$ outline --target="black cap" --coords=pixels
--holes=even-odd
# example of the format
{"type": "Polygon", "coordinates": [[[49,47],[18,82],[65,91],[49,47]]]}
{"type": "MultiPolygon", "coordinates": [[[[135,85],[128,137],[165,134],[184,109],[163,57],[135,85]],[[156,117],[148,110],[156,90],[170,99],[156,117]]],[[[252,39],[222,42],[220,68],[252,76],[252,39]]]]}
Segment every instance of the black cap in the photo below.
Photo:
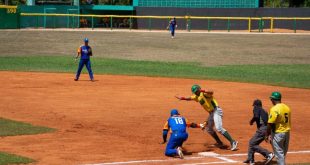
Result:
{"type": "Polygon", "coordinates": [[[262,107],[262,101],[258,99],[256,99],[255,101],[254,99],[253,106],[258,106],[262,107]]]}

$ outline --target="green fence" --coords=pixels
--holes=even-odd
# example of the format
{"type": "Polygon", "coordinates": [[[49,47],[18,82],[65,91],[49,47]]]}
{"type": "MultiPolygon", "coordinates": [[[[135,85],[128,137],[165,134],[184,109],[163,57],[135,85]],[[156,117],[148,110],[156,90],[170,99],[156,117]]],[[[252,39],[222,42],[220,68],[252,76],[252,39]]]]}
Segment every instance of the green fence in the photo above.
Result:
{"type": "Polygon", "coordinates": [[[39,13],[43,14],[43,16],[37,17],[38,16],[21,17],[20,20],[20,27],[23,28],[33,27],[54,28],[76,28],[80,27],[80,19],[79,17],[75,17],[69,16],[71,14],[80,14],[79,9],[79,7],[75,6],[60,5],[56,5],[34,6],[30,6],[20,5],[19,9],[21,13],[39,13]],[[55,14],[53,13],[67,14],[69,14],[67,15],[62,17],[50,16],[44,16],[44,14],[55,14]]]}
{"type": "Polygon", "coordinates": [[[18,8],[15,6],[6,6],[0,5],[0,29],[14,29],[19,28],[19,15],[18,8]]]}
{"type": "Polygon", "coordinates": [[[259,0],[139,0],[139,6],[142,7],[172,7],[191,8],[258,8],[259,6],[259,0]]]}

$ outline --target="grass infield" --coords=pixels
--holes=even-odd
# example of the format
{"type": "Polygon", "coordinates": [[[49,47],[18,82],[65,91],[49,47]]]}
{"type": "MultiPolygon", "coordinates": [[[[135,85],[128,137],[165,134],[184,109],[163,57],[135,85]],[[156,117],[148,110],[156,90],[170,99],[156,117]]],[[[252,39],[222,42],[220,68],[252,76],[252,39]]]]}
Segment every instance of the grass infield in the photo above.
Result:
{"type": "MultiPolygon", "coordinates": [[[[172,77],[184,78],[205,79],[222,80],[227,81],[246,82],[298,88],[310,88],[310,64],[296,64],[266,65],[231,65],[208,67],[203,66],[198,63],[170,62],[144,61],[138,61],[118,59],[92,58],[92,68],[95,74],[106,74],[129,75],[149,76],[172,77]]],[[[15,71],[25,71],[48,72],[66,72],[75,73],[79,62],[75,63],[73,57],[63,56],[23,56],[13,57],[0,57],[0,70],[15,71]]],[[[84,68],[82,72],[86,73],[86,68],[84,68]]]]}
{"type": "Polygon", "coordinates": [[[0,137],[8,136],[25,135],[39,134],[42,133],[51,132],[55,130],[55,129],[44,127],[38,126],[34,126],[30,124],[27,123],[10,120],[8,119],[0,118],[0,137]]]}
{"type": "MultiPolygon", "coordinates": [[[[45,127],[38,126],[34,126],[30,124],[21,122],[14,121],[2,118],[0,118],[0,137],[8,136],[23,135],[27,135],[44,133],[54,131],[54,129],[45,127]]],[[[18,156],[16,155],[3,152],[0,152],[0,165],[15,164],[24,164],[34,162],[34,160],[24,157],[18,156]]]]}
{"type": "Polygon", "coordinates": [[[0,152],[0,165],[16,164],[23,164],[35,162],[34,160],[27,158],[19,156],[13,154],[3,153],[5,152],[0,152]]]}

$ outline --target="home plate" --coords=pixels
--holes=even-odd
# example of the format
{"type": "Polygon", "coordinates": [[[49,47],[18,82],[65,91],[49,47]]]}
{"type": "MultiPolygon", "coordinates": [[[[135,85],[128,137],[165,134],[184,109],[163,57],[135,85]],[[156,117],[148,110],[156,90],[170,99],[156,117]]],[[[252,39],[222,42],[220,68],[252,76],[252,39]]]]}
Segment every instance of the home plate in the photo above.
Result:
{"type": "Polygon", "coordinates": [[[210,157],[215,157],[219,156],[219,154],[212,152],[199,152],[198,154],[199,156],[210,157]]]}

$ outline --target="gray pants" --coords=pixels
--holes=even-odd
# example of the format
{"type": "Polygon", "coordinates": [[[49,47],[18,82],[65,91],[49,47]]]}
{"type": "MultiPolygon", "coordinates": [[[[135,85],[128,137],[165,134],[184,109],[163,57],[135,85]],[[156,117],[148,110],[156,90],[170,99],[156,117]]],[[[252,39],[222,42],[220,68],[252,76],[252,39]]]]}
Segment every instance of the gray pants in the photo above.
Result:
{"type": "Polygon", "coordinates": [[[275,156],[277,157],[277,161],[278,165],[285,165],[285,157],[287,153],[289,144],[290,137],[290,133],[288,132],[286,133],[272,133],[272,145],[275,156]]]}
{"type": "Polygon", "coordinates": [[[227,131],[223,128],[222,123],[223,112],[221,108],[220,107],[216,107],[209,115],[208,120],[207,118],[207,122],[206,131],[218,142],[216,143],[222,144],[222,142],[218,137],[214,129],[214,125],[215,127],[215,129],[222,134],[226,132],[227,131]]]}
{"type": "Polygon", "coordinates": [[[256,132],[252,138],[251,138],[249,142],[248,155],[248,160],[253,160],[254,162],[254,154],[255,152],[259,153],[265,157],[267,157],[270,152],[269,151],[265,149],[258,145],[264,141],[266,132],[267,130],[267,126],[261,126],[256,132]]]}

